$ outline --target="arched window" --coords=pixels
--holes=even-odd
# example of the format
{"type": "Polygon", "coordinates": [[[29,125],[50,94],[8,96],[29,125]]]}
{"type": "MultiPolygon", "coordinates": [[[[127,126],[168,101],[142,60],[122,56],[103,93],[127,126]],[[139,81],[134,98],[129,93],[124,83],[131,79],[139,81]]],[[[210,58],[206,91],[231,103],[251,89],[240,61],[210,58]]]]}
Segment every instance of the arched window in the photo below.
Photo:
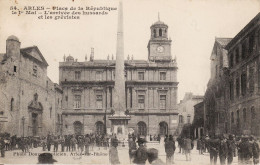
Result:
{"type": "Polygon", "coordinates": [[[147,128],[145,123],[141,121],[142,122],[138,122],[137,127],[138,125],[138,135],[142,135],[146,136],[147,132],[147,128]]]}
{"type": "Polygon", "coordinates": [[[252,107],[251,108],[251,119],[255,119],[256,115],[254,106],[252,107]]]}
{"type": "Polygon", "coordinates": [[[153,36],[156,37],[156,29],[154,29],[153,32],[153,36]]]}
{"type": "Polygon", "coordinates": [[[11,100],[10,110],[13,111],[14,105],[14,99],[12,97],[11,100]]]}
{"type": "Polygon", "coordinates": [[[244,107],[243,112],[243,121],[246,122],[246,109],[244,107]]]}
{"type": "Polygon", "coordinates": [[[162,29],[159,29],[159,35],[161,38],[162,34],[162,29]]]}

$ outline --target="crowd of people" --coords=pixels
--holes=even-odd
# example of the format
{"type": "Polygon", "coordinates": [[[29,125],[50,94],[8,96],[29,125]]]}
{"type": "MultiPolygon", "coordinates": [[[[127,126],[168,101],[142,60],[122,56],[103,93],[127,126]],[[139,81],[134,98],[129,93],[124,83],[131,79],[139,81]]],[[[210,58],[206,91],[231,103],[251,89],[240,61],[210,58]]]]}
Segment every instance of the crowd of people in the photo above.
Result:
{"type": "MultiPolygon", "coordinates": [[[[147,160],[151,164],[165,164],[169,165],[174,163],[174,155],[176,148],[175,143],[178,144],[179,149],[179,153],[185,154],[186,161],[191,161],[191,150],[193,150],[195,145],[200,154],[209,153],[210,161],[212,165],[217,163],[218,158],[221,165],[233,163],[233,158],[238,156],[238,164],[259,164],[259,140],[253,136],[244,135],[244,136],[225,135],[219,136],[205,136],[195,140],[189,136],[180,136],[176,138],[171,135],[166,135],[161,138],[161,135],[148,137],[142,136],[138,136],[134,134],[129,134],[127,139],[123,141],[118,140],[116,135],[99,135],[95,134],[77,135],[65,135],[55,136],[50,134],[45,137],[21,137],[11,136],[8,134],[2,134],[0,137],[0,142],[1,156],[5,157],[5,151],[20,150],[23,152],[28,152],[33,148],[41,147],[43,152],[45,151],[62,152],[71,152],[75,151],[87,155],[92,151],[94,147],[99,149],[101,148],[107,150],[109,147],[109,160],[111,164],[120,164],[117,147],[126,145],[125,141],[128,141],[129,154],[130,164],[145,164],[147,160]],[[165,161],[160,160],[158,154],[159,154],[159,150],[155,148],[147,148],[147,140],[159,143],[164,142],[164,146],[166,157],[165,161]]],[[[45,156],[50,157],[48,154],[42,155],[45,156]]]]}

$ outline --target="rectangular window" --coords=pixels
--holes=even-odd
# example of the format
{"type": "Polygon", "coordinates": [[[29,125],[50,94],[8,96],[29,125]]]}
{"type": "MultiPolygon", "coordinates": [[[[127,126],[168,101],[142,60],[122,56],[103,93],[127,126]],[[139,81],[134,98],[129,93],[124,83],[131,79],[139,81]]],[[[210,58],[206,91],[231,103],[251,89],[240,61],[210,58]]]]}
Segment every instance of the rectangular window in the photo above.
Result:
{"type": "Polygon", "coordinates": [[[239,49],[238,47],[236,50],[236,63],[239,63],[240,60],[239,49]]]}
{"type": "Polygon", "coordinates": [[[253,34],[250,35],[249,40],[249,50],[248,48],[249,55],[253,55],[252,54],[254,50],[255,42],[254,37],[254,32],[252,32],[253,34]]]}
{"type": "Polygon", "coordinates": [[[252,93],[254,92],[254,67],[250,67],[249,70],[249,92],[252,93]]]}
{"type": "Polygon", "coordinates": [[[160,80],[166,80],[166,72],[160,72],[160,80]]]}
{"type": "Polygon", "coordinates": [[[161,109],[165,110],[166,108],[166,95],[160,95],[160,109],[161,109]]]}
{"type": "Polygon", "coordinates": [[[242,73],[241,78],[241,90],[242,96],[245,96],[246,94],[247,80],[246,73],[242,73]]]}
{"type": "Polygon", "coordinates": [[[68,101],[68,96],[65,96],[65,100],[68,101]]]}
{"type": "Polygon", "coordinates": [[[260,64],[258,64],[258,91],[260,91],[260,64]]]}
{"type": "Polygon", "coordinates": [[[97,81],[101,81],[102,79],[102,71],[96,71],[96,79],[97,81]]]}
{"type": "Polygon", "coordinates": [[[98,109],[102,109],[103,107],[103,103],[102,105],[103,99],[101,94],[98,95],[96,95],[96,108],[98,109]]]}
{"type": "Polygon", "coordinates": [[[229,60],[229,64],[232,69],[233,66],[233,53],[231,53],[229,60]]]}
{"type": "Polygon", "coordinates": [[[52,115],[52,107],[50,107],[50,119],[52,115]]]}
{"type": "Polygon", "coordinates": [[[237,126],[239,129],[240,125],[240,114],[238,109],[237,111],[237,126]]]}
{"type": "Polygon", "coordinates": [[[80,80],[81,76],[81,72],[79,71],[75,71],[75,80],[80,80]]]}
{"type": "Polygon", "coordinates": [[[74,107],[75,109],[79,109],[81,106],[81,96],[79,95],[75,95],[74,98],[74,107]]]}
{"type": "Polygon", "coordinates": [[[140,109],[144,109],[145,105],[145,96],[143,95],[138,95],[138,108],[140,109]]]}
{"type": "Polygon", "coordinates": [[[242,60],[245,59],[245,58],[247,54],[246,43],[245,41],[242,45],[242,52],[241,57],[242,55],[242,60]]]}
{"type": "Polygon", "coordinates": [[[183,116],[181,115],[179,115],[179,123],[183,123],[183,116]]]}
{"type": "Polygon", "coordinates": [[[234,112],[231,112],[231,123],[234,123],[234,112]]]}
{"type": "Polygon", "coordinates": [[[234,96],[234,89],[233,80],[231,80],[230,83],[230,100],[233,100],[234,96]]]}
{"type": "Polygon", "coordinates": [[[37,65],[33,65],[33,76],[37,77],[37,65]]]}
{"type": "Polygon", "coordinates": [[[144,72],[138,72],[138,80],[144,80],[144,72]]]}
{"type": "Polygon", "coordinates": [[[218,75],[218,65],[216,65],[215,68],[215,77],[219,76],[218,75]]]}
{"type": "Polygon", "coordinates": [[[236,78],[236,97],[238,98],[240,94],[240,83],[239,78],[236,78]]]}
{"type": "Polygon", "coordinates": [[[14,66],[14,72],[16,72],[16,66],[14,66]]]}

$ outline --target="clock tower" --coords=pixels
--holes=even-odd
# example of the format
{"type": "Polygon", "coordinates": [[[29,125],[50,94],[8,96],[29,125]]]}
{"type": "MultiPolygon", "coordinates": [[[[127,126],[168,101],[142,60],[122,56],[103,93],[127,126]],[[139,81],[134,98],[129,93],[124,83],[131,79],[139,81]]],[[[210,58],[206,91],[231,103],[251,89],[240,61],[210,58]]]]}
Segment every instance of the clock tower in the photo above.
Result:
{"type": "Polygon", "coordinates": [[[156,22],[150,27],[151,31],[151,36],[147,47],[148,49],[148,55],[149,61],[158,62],[162,61],[167,62],[168,60],[168,62],[172,61],[171,50],[171,41],[172,40],[168,39],[168,25],[167,25],[159,19],[157,22],[156,22]]]}

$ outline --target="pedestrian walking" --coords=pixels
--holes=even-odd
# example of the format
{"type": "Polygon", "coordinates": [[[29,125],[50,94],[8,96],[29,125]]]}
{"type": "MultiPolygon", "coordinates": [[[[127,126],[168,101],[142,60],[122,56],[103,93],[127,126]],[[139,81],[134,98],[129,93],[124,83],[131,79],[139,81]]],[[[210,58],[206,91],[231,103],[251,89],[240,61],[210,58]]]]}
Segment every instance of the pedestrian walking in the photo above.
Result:
{"type": "Polygon", "coordinates": [[[53,142],[54,148],[54,152],[57,152],[58,150],[59,140],[57,136],[55,136],[53,142]]]}
{"type": "Polygon", "coordinates": [[[0,136],[0,147],[1,153],[1,157],[5,157],[5,144],[3,136],[0,136]]]}
{"type": "Polygon", "coordinates": [[[129,154],[130,164],[133,162],[134,154],[135,153],[137,149],[136,142],[134,141],[132,137],[130,137],[128,142],[129,148],[129,154]]]}
{"type": "Polygon", "coordinates": [[[235,140],[233,136],[234,135],[229,135],[229,139],[227,141],[228,154],[227,155],[227,163],[228,165],[232,164],[233,160],[234,155],[235,156],[234,154],[236,151],[235,152],[236,148],[235,140]]]}
{"type": "Polygon", "coordinates": [[[191,155],[192,145],[192,141],[189,136],[185,138],[184,141],[184,150],[186,158],[186,161],[191,161],[191,155]]]}
{"type": "Polygon", "coordinates": [[[48,134],[47,137],[47,150],[50,151],[52,142],[52,138],[50,134],[48,134]]]}
{"type": "Polygon", "coordinates": [[[213,164],[216,165],[217,161],[218,152],[219,146],[219,139],[215,138],[215,136],[213,136],[213,137],[209,139],[207,143],[209,152],[210,154],[210,164],[213,165],[213,164]]]}
{"type": "Polygon", "coordinates": [[[228,152],[228,149],[225,137],[222,135],[220,138],[219,149],[219,153],[220,163],[221,165],[225,165],[226,160],[228,152]]]}
{"type": "Polygon", "coordinates": [[[85,155],[89,155],[90,154],[89,151],[91,141],[89,136],[88,133],[85,137],[84,141],[85,147],[85,155]]]}
{"type": "Polygon", "coordinates": [[[175,142],[172,135],[170,135],[169,138],[170,139],[166,142],[165,143],[166,161],[166,164],[169,165],[173,164],[174,162],[174,153],[176,148],[175,147],[175,142]]]}
{"type": "Polygon", "coordinates": [[[259,144],[257,143],[257,139],[256,138],[252,136],[251,138],[252,144],[252,149],[253,161],[254,165],[260,164],[259,163],[259,155],[260,151],[259,148],[259,144]]]}
{"type": "Polygon", "coordinates": [[[239,147],[241,151],[241,163],[244,164],[250,164],[250,159],[252,156],[253,155],[252,150],[252,146],[249,141],[249,137],[250,136],[246,135],[242,137],[242,141],[239,145],[239,147]]]}
{"type": "Polygon", "coordinates": [[[112,143],[110,148],[109,151],[109,160],[110,164],[115,165],[121,164],[120,163],[118,155],[118,149],[117,151],[118,142],[117,138],[114,138],[111,143],[112,143]]]}
{"type": "Polygon", "coordinates": [[[147,159],[147,150],[145,145],[146,141],[144,138],[138,138],[138,141],[137,142],[139,147],[136,151],[134,155],[134,158],[133,163],[137,164],[144,165],[147,159]]]}

